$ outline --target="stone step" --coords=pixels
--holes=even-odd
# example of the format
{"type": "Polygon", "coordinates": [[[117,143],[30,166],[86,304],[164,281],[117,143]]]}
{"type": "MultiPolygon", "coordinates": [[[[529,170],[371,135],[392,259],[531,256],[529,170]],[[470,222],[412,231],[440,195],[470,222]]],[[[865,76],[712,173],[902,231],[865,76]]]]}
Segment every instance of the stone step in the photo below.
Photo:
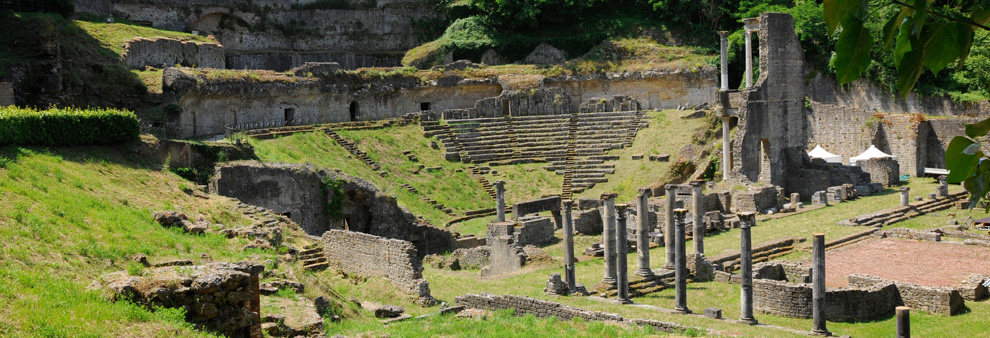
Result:
{"type": "Polygon", "coordinates": [[[304,266],[304,270],[311,271],[318,271],[326,269],[329,266],[327,262],[321,262],[323,263],[318,263],[310,265],[306,265],[304,266]]]}

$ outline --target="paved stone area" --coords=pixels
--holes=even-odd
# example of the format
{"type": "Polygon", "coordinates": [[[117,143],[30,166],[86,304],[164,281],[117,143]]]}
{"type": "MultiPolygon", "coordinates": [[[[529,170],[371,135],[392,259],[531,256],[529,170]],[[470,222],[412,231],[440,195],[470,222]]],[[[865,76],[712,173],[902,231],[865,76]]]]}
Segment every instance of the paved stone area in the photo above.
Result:
{"type": "Polygon", "coordinates": [[[987,273],[990,269],[990,248],[950,243],[895,239],[870,239],[862,242],[826,251],[826,286],[831,287],[847,286],[847,276],[854,273],[863,273],[887,279],[927,286],[938,286],[955,287],[968,276],[975,273],[987,273]]]}

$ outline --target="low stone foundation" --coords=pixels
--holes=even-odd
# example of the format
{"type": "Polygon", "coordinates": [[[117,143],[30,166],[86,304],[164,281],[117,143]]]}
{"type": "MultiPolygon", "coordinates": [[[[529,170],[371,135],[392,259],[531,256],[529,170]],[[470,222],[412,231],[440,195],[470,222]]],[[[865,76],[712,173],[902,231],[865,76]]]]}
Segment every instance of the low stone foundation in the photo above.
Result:
{"type": "MultiPolygon", "coordinates": [[[[691,328],[679,324],[659,321],[639,319],[626,319],[617,314],[585,310],[563,304],[526,297],[507,295],[499,296],[486,293],[480,294],[470,294],[454,298],[457,304],[469,308],[492,310],[515,309],[515,315],[533,314],[538,317],[555,317],[561,320],[570,321],[576,318],[581,318],[587,321],[602,321],[635,324],[641,326],[647,325],[664,332],[682,332],[691,328]]],[[[705,333],[708,330],[697,328],[693,328],[705,333]]]]}
{"type": "Polygon", "coordinates": [[[952,315],[957,313],[964,308],[964,299],[957,289],[942,287],[929,287],[908,283],[892,281],[864,274],[853,274],[848,276],[849,285],[854,286],[874,285],[880,283],[891,283],[895,284],[898,292],[897,297],[898,306],[902,304],[918,310],[930,313],[945,315],[952,315]]]}

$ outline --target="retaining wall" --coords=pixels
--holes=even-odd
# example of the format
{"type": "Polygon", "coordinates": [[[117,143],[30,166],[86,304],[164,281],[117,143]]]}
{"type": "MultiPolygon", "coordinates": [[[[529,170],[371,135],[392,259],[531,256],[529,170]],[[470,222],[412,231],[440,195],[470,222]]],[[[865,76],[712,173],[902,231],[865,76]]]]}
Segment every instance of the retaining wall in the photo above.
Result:
{"type": "Polygon", "coordinates": [[[164,38],[147,39],[143,38],[137,38],[130,41],[125,45],[122,57],[127,66],[133,69],[142,69],[146,66],[161,68],[168,66],[181,65],[191,67],[225,69],[225,59],[223,47],[217,44],[200,43],[164,38]]]}
{"type": "Polygon", "coordinates": [[[423,279],[421,262],[417,256],[417,250],[411,242],[393,239],[389,239],[367,234],[343,230],[334,229],[324,233],[321,240],[329,265],[349,273],[355,273],[360,275],[381,277],[397,285],[403,292],[425,298],[431,297],[428,283],[423,279]]]}

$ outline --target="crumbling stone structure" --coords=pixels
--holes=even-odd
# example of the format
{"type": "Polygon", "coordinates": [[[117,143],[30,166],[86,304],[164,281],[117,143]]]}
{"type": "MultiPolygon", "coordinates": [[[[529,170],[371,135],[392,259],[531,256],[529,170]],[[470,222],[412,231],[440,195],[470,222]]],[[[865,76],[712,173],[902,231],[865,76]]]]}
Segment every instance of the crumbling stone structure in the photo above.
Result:
{"type": "Polygon", "coordinates": [[[191,67],[225,69],[223,47],[217,44],[201,43],[164,38],[149,39],[143,38],[136,38],[126,43],[122,57],[125,64],[132,69],[139,69],[143,70],[145,66],[164,68],[180,65],[191,67]]]}
{"type": "Polygon", "coordinates": [[[310,165],[276,164],[246,161],[225,163],[218,166],[209,186],[212,193],[235,198],[249,204],[262,206],[293,220],[310,235],[317,236],[330,229],[342,229],[413,242],[421,255],[453,251],[457,244],[453,236],[449,231],[424,224],[410,213],[398,206],[394,197],[383,194],[369,182],[333,171],[319,170],[310,165]],[[340,181],[344,199],[340,213],[341,219],[334,219],[328,213],[326,206],[335,195],[324,186],[324,179],[340,181]]]}
{"type": "Polygon", "coordinates": [[[384,238],[372,235],[350,231],[333,229],[324,233],[321,240],[328,263],[331,267],[341,269],[347,272],[367,276],[381,277],[391,282],[404,292],[416,296],[420,301],[428,303],[432,301],[429,285],[422,276],[422,268],[416,247],[410,242],[401,240],[384,238]]]}
{"type": "Polygon", "coordinates": [[[229,337],[244,338],[260,336],[261,330],[259,276],[265,266],[246,262],[234,263],[221,262],[195,266],[172,266],[155,268],[140,276],[131,276],[126,270],[105,275],[101,279],[103,288],[109,291],[111,300],[127,300],[149,307],[182,308],[186,309],[186,320],[195,325],[216,331],[229,337]]]}

